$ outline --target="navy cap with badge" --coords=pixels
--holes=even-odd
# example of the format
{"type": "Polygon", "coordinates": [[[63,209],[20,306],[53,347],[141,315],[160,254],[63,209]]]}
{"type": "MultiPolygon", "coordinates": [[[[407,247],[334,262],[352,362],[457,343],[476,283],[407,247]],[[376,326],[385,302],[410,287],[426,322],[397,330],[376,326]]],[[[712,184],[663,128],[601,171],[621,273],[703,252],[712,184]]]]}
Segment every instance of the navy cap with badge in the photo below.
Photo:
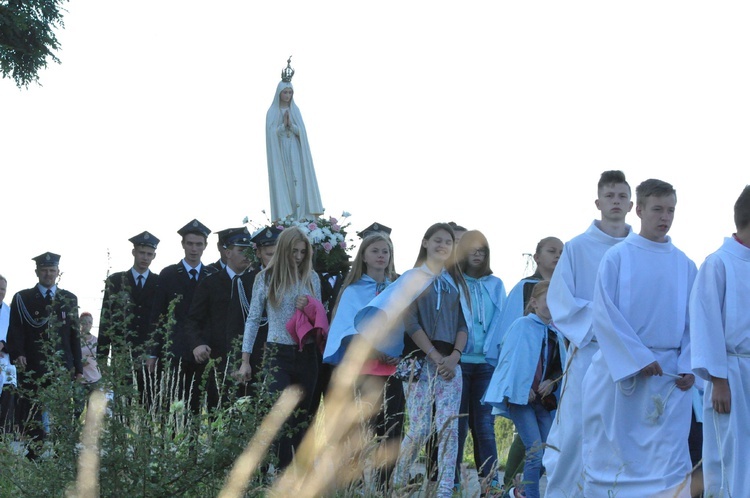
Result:
{"type": "Polygon", "coordinates": [[[250,234],[245,227],[238,227],[240,228],[227,229],[229,233],[225,234],[223,246],[227,248],[231,246],[248,247],[252,247],[251,239],[250,238],[250,234]]]}
{"type": "Polygon", "coordinates": [[[270,226],[261,229],[256,232],[253,236],[251,240],[255,245],[257,247],[268,246],[275,245],[280,234],[283,231],[274,226],[270,226]]]}
{"type": "Polygon", "coordinates": [[[145,231],[135,236],[130,238],[129,241],[135,246],[147,246],[156,249],[160,241],[157,237],[147,231],[145,231]]]}
{"type": "Polygon", "coordinates": [[[61,256],[50,252],[46,252],[36,257],[32,258],[36,263],[37,268],[48,267],[52,267],[59,266],[59,261],[61,256]]]}
{"type": "Polygon", "coordinates": [[[214,232],[217,234],[218,240],[219,245],[226,247],[225,243],[227,235],[234,230],[237,230],[234,228],[229,228],[214,232]]]}
{"type": "Polygon", "coordinates": [[[372,233],[379,232],[384,234],[390,236],[391,232],[391,228],[376,222],[357,233],[358,236],[363,239],[368,235],[372,233]]]}
{"type": "Polygon", "coordinates": [[[207,238],[212,231],[196,219],[194,219],[176,232],[183,237],[188,234],[195,234],[203,236],[207,238]]]}

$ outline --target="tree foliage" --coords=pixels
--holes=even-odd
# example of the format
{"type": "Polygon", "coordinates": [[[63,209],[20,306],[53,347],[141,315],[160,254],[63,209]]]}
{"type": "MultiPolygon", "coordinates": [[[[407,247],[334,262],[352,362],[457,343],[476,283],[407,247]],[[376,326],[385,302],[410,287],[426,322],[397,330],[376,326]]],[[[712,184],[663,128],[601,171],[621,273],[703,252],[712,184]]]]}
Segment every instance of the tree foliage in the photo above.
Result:
{"type": "Polygon", "coordinates": [[[60,62],[55,53],[61,47],[54,33],[55,28],[63,28],[63,4],[68,0],[0,0],[0,68],[3,78],[12,78],[18,87],[28,87],[29,83],[38,81],[40,71],[47,66],[48,59],[58,64],[60,62]]]}

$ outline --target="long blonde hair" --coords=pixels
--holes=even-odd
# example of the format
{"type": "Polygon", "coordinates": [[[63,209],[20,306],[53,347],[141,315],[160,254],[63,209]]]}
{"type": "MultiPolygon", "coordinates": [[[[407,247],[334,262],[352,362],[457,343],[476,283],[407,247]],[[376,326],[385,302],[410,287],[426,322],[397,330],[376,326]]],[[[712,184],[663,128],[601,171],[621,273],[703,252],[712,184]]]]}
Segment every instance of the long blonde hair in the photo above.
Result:
{"type": "Polygon", "coordinates": [[[390,254],[390,259],[388,265],[385,269],[385,277],[390,280],[394,280],[395,275],[394,262],[394,252],[392,242],[388,236],[381,232],[376,232],[368,235],[364,238],[362,243],[359,247],[357,254],[350,270],[341,288],[342,292],[348,285],[361,279],[363,275],[367,273],[366,265],[364,262],[364,254],[369,246],[376,242],[383,241],[387,243],[390,254]]]}
{"type": "Polygon", "coordinates": [[[284,294],[290,291],[298,284],[309,289],[313,293],[312,278],[313,265],[312,267],[313,253],[312,247],[306,235],[297,226],[284,229],[278,238],[275,252],[268,266],[264,271],[268,290],[268,300],[273,307],[278,307],[284,294]],[[297,266],[294,259],[293,252],[294,246],[299,242],[304,242],[306,251],[303,261],[297,266]]]}

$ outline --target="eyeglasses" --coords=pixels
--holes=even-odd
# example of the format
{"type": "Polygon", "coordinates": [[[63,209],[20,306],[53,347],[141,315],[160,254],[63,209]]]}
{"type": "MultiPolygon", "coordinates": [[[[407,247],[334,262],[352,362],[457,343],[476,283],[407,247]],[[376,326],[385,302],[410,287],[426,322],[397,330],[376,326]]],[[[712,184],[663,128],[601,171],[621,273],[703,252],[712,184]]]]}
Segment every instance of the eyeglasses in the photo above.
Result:
{"type": "Polygon", "coordinates": [[[471,255],[476,256],[480,256],[485,257],[487,254],[487,249],[475,249],[471,255]]]}

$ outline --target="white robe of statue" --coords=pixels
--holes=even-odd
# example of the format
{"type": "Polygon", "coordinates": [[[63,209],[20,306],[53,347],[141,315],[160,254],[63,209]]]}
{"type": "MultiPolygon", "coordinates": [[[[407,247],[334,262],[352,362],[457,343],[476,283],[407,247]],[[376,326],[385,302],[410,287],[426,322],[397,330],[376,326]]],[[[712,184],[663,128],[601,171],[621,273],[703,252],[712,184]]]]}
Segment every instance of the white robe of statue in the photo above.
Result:
{"type": "Polygon", "coordinates": [[[313,219],[325,212],[323,207],[305,127],[299,109],[292,98],[288,107],[281,108],[280,95],[285,88],[293,89],[291,82],[282,81],[278,84],[274,98],[266,117],[266,137],[268,172],[272,221],[278,221],[291,216],[294,220],[313,219]],[[288,109],[290,126],[284,124],[284,114],[288,109]]]}

